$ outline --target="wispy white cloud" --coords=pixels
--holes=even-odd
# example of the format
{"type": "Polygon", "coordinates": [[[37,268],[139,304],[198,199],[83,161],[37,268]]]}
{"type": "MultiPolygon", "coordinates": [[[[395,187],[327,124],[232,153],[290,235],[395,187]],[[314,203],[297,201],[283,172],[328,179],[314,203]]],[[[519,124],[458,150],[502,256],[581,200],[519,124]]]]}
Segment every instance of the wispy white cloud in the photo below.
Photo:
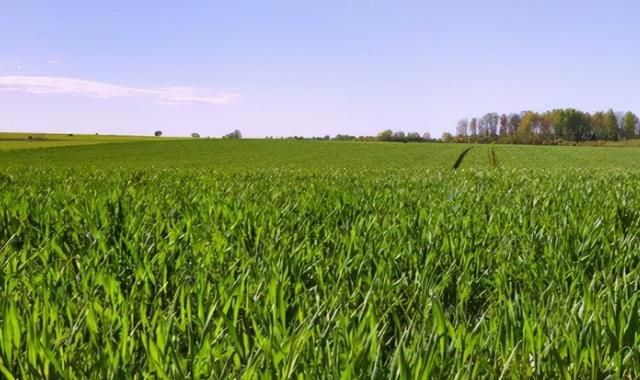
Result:
{"type": "Polygon", "coordinates": [[[50,64],[58,64],[62,62],[62,60],[58,59],[51,59],[47,60],[47,63],[50,64]]]}
{"type": "Polygon", "coordinates": [[[218,105],[230,104],[233,99],[237,98],[240,94],[209,95],[202,91],[192,87],[153,87],[149,88],[131,87],[117,85],[94,81],[63,77],[35,76],[0,76],[0,91],[18,91],[35,94],[62,94],[82,96],[104,99],[130,97],[151,98],[158,104],[176,104],[199,103],[218,105]]]}

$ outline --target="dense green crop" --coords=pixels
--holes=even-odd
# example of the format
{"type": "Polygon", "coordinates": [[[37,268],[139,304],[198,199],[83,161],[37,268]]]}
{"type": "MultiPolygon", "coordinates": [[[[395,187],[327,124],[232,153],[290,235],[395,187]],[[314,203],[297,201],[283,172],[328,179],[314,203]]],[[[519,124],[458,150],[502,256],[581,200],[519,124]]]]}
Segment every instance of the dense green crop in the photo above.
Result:
{"type": "Polygon", "coordinates": [[[0,184],[0,369],[6,378],[348,378],[634,378],[640,376],[640,334],[638,297],[640,273],[640,173],[615,171],[460,170],[325,170],[267,169],[234,172],[202,169],[49,170],[22,168],[4,171],[0,184]]]}
{"type": "Polygon", "coordinates": [[[434,143],[400,143],[280,140],[226,140],[192,139],[188,140],[162,140],[147,142],[108,143],[80,146],[8,151],[0,151],[0,168],[45,167],[52,169],[69,168],[127,168],[131,169],[166,168],[208,168],[227,172],[260,169],[295,169],[321,171],[341,169],[352,170],[394,170],[451,169],[456,160],[465,149],[472,147],[461,164],[460,168],[527,168],[546,169],[569,168],[596,169],[620,169],[637,170],[640,166],[640,147],[600,147],[476,145],[434,143]]]}
{"type": "Polygon", "coordinates": [[[235,170],[285,168],[290,169],[320,170],[341,168],[356,169],[423,168],[450,167],[463,149],[464,145],[446,144],[406,144],[363,142],[309,141],[287,140],[219,140],[196,139],[192,140],[109,144],[30,150],[0,152],[0,167],[23,166],[48,166],[54,168],[103,167],[148,168],[212,168],[225,171],[235,170]]]}

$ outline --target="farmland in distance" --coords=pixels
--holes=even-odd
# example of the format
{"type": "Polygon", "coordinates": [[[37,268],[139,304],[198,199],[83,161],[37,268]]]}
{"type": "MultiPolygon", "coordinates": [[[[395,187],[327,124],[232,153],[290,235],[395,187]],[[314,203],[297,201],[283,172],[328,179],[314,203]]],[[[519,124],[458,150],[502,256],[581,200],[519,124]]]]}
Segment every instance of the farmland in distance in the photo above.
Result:
{"type": "Polygon", "coordinates": [[[40,133],[20,133],[0,132],[0,151],[23,149],[31,149],[83,145],[89,145],[106,143],[151,141],[158,138],[145,136],[94,135],[88,135],[40,133]]]}
{"type": "Polygon", "coordinates": [[[144,138],[115,141],[107,137],[90,139],[95,144],[41,149],[6,149],[0,152],[0,168],[19,167],[44,167],[52,169],[77,168],[110,169],[118,168],[139,169],[184,168],[202,168],[219,170],[225,172],[258,169],[289,169],[318,171],[345,170],[416,170],[431,169],[446,170],[451,168],[458,157],[465,149],[472,147],[460,165],[461,169],[495,168],[500,169],[586,169],[635,170],[640,167],[640,148],[632,146],[612,147],[531,146],[523,145],[486,145],[427,143],[416,144],[336,141],[264,140],[183,139],[179,140],[144,138]]]}

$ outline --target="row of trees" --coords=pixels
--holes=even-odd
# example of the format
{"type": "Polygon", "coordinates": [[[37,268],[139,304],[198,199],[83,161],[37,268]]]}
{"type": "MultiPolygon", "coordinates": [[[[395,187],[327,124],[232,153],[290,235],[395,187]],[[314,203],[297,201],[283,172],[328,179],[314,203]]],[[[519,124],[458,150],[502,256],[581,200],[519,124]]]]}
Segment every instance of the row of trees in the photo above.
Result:
{"type": "MultiPolygon", "coordinates": [[[[432,139],[430,133],[425,133],[422,135],[416,132],[407,133],[400,131],[384,130],[386,131],[381,132],[376,136],[357,136],[345,134],[338,134],[333,137],[326,135],[323,137],[305,137],[299,136],[281,137],[278,139],[314,140],[323,140],[346,141],[379,141],[402,142],[416,142],[437,141],[432,139]]],[[[267,136],[266,139],[276,139],[272,136],[267,136]]]]}
{"type": "MultiPolygon", "coordinates": [[[[225,135],[221,138],[228,139],[238,139],[242,138],[242,134],[240,130],[237,129],[232,132],[225,135]]],[[[161,130],[158,130],[154,132],[154,136],[157,137],[161,137],[163,133],[162,132],[161,130]]],[[[191,133],[191,138],[199,138],[201,137],[199,133],[195,132],[191,133]]]]}
{"type": "Polygon", "coordinates": [[[242,138],[242,134],[240,130],[236,129],[234,131],[223,136],[223,138],[228,139],[240,139],[242,138]]]}
{"type": "Polygon", "coordinates": [[[409,142],[432,141],[431,137],[429,133],[425,133],[421,135],[417,132],[410,132],[406,133],[402,131],[393,131],[388,129],[378,134],[376,139],[379,141],[390,141],[405,142],[409,142]]]}
{"type": "Polygon", "coordinates": [[[526,143],[530,144],[555,142],[560,139],[574,141],[631,139],[640,136],[640,123],[638,118],[633,112],[617,113],[612,110],[591,114],[570,108],[566,109],[558,109],[540,113],[529,111],[507,114],[488,113],[480,118],[462,119],[458,122],[455,137],[445,133],[442,140],[457,141],[473,141],[484,142],[497,141],[509,143],[526,143]]]}

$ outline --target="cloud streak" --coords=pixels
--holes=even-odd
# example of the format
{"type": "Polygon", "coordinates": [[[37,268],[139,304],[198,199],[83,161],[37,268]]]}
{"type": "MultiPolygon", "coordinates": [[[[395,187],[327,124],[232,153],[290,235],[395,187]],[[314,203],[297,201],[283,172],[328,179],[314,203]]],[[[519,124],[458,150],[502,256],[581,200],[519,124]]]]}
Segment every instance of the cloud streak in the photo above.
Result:
{"type": "Polygon", "coordinates": [[[156,87],[144,88],[123,86],[100,82],[66,77],[34,76],[0,76],[0,91],[16,91],[34,94],[60,94],[82,96],[102,99],[119,98],[140,98],[153,99],[158,104],[170,104],[174,105],[194,103],[217,105],[226,105],[231,103],[239,94],[210,95],[193,87],[156,87]]]}

